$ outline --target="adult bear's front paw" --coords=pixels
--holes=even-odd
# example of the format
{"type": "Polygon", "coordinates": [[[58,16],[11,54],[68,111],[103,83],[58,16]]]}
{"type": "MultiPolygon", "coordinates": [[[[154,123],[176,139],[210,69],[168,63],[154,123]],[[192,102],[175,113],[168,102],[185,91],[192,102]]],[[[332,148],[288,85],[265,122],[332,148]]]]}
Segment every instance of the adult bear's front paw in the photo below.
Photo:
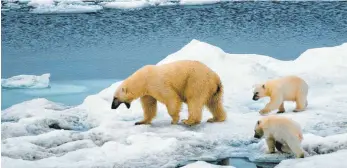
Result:
{"type": "Polygon", "coordinates": [[[138,121],[140,122],[136,122],[135,125],[139,125],[148,124],[152,124],[150,122],[142,121],[138,121]]]}
{"type": "Polygon", "coordinates": [[[214,118],[213,118],[211,118],[206,121],[211,123],[216,121],[215,120],[214,118]]]}
{"type": "Polygon", "coordinates": [[[200,121],[189,120],[183,119],[182,122],[186,125],[191,126],[196,125],[200,123],[200,121]]]}
{"type": "Polygon", "coordinates": [[[211,118],[206,121],[212,123],[215,122],[221,122],[225,121],[225,118],[211,118]]]}

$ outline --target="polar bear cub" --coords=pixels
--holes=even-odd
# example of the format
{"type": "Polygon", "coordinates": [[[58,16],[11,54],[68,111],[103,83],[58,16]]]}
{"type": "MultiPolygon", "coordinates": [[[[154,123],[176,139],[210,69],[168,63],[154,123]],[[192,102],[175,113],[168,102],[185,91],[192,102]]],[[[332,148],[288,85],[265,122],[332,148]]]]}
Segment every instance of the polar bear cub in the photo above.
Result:
{"type": "Polygon", "coordinates": [[[308,104],[307,102],[308,86],[306,82],[302,79],[296,76],[287,76],[277,79],[269,80],[262,84],[256,84],[254,87],[253,96],[253,100],[257,101],[258,100],[263,97],[270,97],[270,102],[258,113],[263,114],[268,113],[275,109],[278,109],[278,113],[282,113],[285,112],[284,101],[296,101],[296,107],[293,112],[297,112],[304,111],[308,104]]]}
{"type": "Polygon", "coordinates": [[[265,137],[268,148],[268,153],[275,153],[275,147],[279,152],[289,153],[293,152],[297,158],[304,158],[304,152],[301,146],[301,142],[303,138],[302,132],[299,124],[291,119],[281,116],[276,116],[272,115],[263,118],[258,121],[255,127],[254,134],[254,138],[260,138],[265,137]]]}

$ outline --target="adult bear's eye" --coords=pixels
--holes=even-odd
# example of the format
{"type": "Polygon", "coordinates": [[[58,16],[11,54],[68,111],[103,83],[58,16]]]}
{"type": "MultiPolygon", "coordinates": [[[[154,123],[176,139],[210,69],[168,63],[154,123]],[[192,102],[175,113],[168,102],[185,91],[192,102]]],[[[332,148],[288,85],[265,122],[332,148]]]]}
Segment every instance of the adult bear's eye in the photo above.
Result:
{"type": "Polygon", "coordinates": [[[255,92],[256,95],[260,93],[259,92],[255,92]]]}

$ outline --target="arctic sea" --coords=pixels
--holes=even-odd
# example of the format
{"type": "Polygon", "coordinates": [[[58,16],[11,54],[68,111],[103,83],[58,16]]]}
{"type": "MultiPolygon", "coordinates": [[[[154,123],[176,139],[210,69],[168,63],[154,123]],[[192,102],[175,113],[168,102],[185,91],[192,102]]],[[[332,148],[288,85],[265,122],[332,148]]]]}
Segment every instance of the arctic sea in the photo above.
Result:
{"type": "Polygon", "coordinates": [[[155,64],[170,54],[176,52],[193,39],[197,39],[222,48],[227,53],[246,53],[267,55],[282,60],[292,60],[296,58],[306,49],[339,45],[347,40],[347,2],[223,2],[215,4],[191,6],[180,5],[164,6],[152,6],[139,9],[111,9],[105,8],[93,13],[39,14],[30,12],[31,8],[23,5],[19,8],[7,10],[11,6],[4,3],[2,13],[2,79],[21,74],[38,75],[46,73],[51,73],[50,88],[33,90],[25,89],[2,89],[2,110],[25,100],[41,97],[68,105],[76,105],[81,103],[87,95],[96,93],[117,81],[125,78],[143,65],[150,64],[155,64]]]}

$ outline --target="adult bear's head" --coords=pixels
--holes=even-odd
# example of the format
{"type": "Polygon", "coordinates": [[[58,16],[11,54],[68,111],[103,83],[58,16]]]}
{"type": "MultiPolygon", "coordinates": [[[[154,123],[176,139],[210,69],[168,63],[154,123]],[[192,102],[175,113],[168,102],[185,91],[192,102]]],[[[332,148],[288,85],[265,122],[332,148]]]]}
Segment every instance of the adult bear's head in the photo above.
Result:
{"type": "Polygon", "coordinates": [[[261,98],[266,96],[266,93],[265,84],[257,84],[252,87],[254,87],[253,94],[253,98],[251,98],[255,101],[259,100],[261,98]]]}
{"type": "Polygon", "coordinates": [[[114,95],[112,104],[111,109],[117,109],[123,102],[129,110],[129,107],[130,109],[132,99],[130,98],[132,97],[130,91],[129,93],[126,87],[119,87],[116,91],[114,95]]]}
{"type": "Polygon", "coordinates": [[[261,120],[258,120],[254,130],[254,138],[258,138],[259,139],[263,137],[264,133],[263,128],[263,124],[261,120]]]}
{"type": "Polygon", "coordinates": [[[113,100],[111,108],[113,109],[117,109],[118,108],[120,104],[124,103],[128,109],[129,108],[132,101],[136,99],[145,95],[147,91],[147,89],[148,83],[147,85],[148,75],[152,74],[150,73],[154,66],[148,65],[146,65],[135,72],[130,76],[122,82],[122,83],[117,89],[114,94],[113,100]]]}
{"type": "Polygon", "coordinates": [[[117,109],[119,105],[123,103],[129,108],[132,101],[136,99],[145,95],[147,88],[147,83],[146,85],[148,70],[147,72],[145,68],[141,68],[122,82],[122,83],[117,89],[113,96],[113,100],[111,108],[113,109],[117,109]]]}

